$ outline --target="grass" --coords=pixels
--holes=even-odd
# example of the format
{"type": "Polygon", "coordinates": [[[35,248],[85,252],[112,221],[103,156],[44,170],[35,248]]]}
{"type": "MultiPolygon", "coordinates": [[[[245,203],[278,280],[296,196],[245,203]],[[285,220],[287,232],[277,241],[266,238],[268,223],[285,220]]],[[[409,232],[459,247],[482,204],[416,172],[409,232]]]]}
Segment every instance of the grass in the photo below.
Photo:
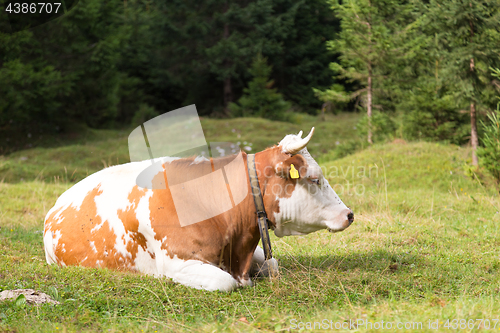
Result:
{"type": "MultiPolygon", "coordinates": [[[[56,182],[76,182],[105,167],[129,162],[127,139],[133,128],[118,130],[104,130],[80,129],[74,133],[66,133],[64,142],[53,138],[46,138],[41,147],[16,151],[5,156],[0,155],[0,181],[11,183],[26,181],[34,179],[52,183],[56,182]]],[[[319,122],[316,117],[304,115],[299,119],[298,123],[275,122],[257,118],[239,118],[222,120],[203,118],[201,121],[207,142],[233,142],[243,146],[251,145],[252,151],[259,151],[275,144],[286,134],[297,133],[302,129],[307,134],[312,127],[316,127],[314,142],[310,144],[310,152],[315,156],[320,156],[335,147],[336,142],[340,144],[352,140],[354,128],[360,116],[359,114],[342,114],[337,116],[330,115],[325,122],[319,122]]]]}
{"type": "MultiPolygon", "coordinates": [[[[42,230],[44,216],[61,192],[72,185],[72,168],[93,171],[106,163],[126,157],[126,133],[111,132],[99,140],[83,141],[64,147],[20,151],[3,158],[1,163],[13,163],[2,174],[5,180],[0,186],[0,289],[32,288],[49,294],[63,304],[35,307],[8,301],[0,303],[0,331],[110,331],[157,332],[176,331],[233,331],[237,332],[280,331],[302,327],[312,332],[316,321],[316,329],[357,322],[359,331],[379,331],[372,326],[381,322],[422,323],[422,329],[413,328],[408,330],[429,331],[429,323],[437,320],[442,332],[446,323],[452,328],[462,324],[451,320],[489,319],[492,328],[498,316],[500,286],[499,261],[500,236],[497,226],[500,221],[500,199],[496,191],[465,175],[464,170],[469,154],[468,148],[433,143],[380,144],[343,158],[322,163],[326,176],[341,198],[356,214],[355,223],[344,232],[333,234],[323,231],[301,237],[272,238],[273,250],[280,263],[280,277],[255,280],[254,287],[241,289],[231,293],[201,291],[139,274],[75,267],[60,268],[46,264],[43,251],[42,230]],[[54,168],[43,177],[38,175],[32,159],[54,168]],[[21,156],[27,156],[26,168],[14,174],[13,165],[19,165],[21,156]],[[68,151],[78,151],[73,160],[66,157],[68,151]],[[108,150],[117,154],[109,158],[108,150]]],[[[213,137],[231,141],[252,142],[255,150],[276,142],[286,133],[307,130],[313,121],[298,125],[251,119],[216,120],[205,119],[203,124],[208,141],[213,137]]],[[[317,126],[318,130],[311,144],[312,152],[321,158],[339,140],[345,142],[355,135],[355,117],[342,115],[317,126]]],[[[473,330],[485,330],[486,322],[474,321],[473,330]]]]}

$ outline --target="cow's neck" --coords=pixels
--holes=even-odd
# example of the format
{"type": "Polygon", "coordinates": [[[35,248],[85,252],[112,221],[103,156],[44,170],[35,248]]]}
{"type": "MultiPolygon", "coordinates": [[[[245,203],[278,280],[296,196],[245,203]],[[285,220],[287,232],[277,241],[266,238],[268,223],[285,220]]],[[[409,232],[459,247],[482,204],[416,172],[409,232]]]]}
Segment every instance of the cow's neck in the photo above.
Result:
{"type": "MultiPolygon", "coordinates": [[[[248,194],[242,203],[225,214],[224,223],[226,223],[226,229],[224,230],[226,240],[221,251],[225,270],[232,274],[237,279],[249,279],[249,274],[251,267],[253,254],[261,237],[257,220],[256,209],[253,197],[251,193],[250,180],[247,172],[245,172],[246,181],[248,188],[248,194]]],[[[258,177],[260,190],[264,201],[264,206],[267,214],[273,214],[275,207],[274,202],[267,200],[266,194],[266,190],[269,180],[274,174],[273,162],[275,158],[276,152],[271,148],[255,154],[255,164],[258,177]]],[[[248,155],[244,153],[243,156],[245,166],[247,166],[248,160],[248,155]]],[[[274,223],[272,220],[271,224],[274,229],[274,223]]]]}
{"type": "Polygon", "coordinates": [[[276,228],[275,213],[279,213],[279,206],[275,195],[273,195],[272,186],[281,186],[279,183],[281,179],[276,175],[274,166],[283,160],[283,156],[280,152],[280,147],[274,146],[256,154],[255,155],[256,166],[260,187],[264,202],[264,204],[271,229],[276,228]]]}
{"type": "MultiPolygon", "coordinates": [[[[260,237],[254,201],[251,192],[250,183],[247,172],[245,172],[248,189],[249,192],[244,201],[231,210],[221,215],[220,219],[217,223],[219,227],[224,226],[220,230],[223,239],[218,258],[221,267],[230,273],[237,279],[248,279],[251,267],[253,254],[258,244],[260,237]]],[[[275,212],[279,212],[276,200],[272,197],[271,193],[266,191],[269,184],[272,184],[275,179],[274,163],[276,163],[280,156],[278,147],[274,147],[255,154],[255,163],[260,187],[264,202],[265,209],[268,216],[273,217],[275,212]]],[[[247,165],[247,154],[243,154],[244,164],[247,165]]],[[[270,220],[271,227],[274,228],[276,224],[272,218],[270,220]]]]}

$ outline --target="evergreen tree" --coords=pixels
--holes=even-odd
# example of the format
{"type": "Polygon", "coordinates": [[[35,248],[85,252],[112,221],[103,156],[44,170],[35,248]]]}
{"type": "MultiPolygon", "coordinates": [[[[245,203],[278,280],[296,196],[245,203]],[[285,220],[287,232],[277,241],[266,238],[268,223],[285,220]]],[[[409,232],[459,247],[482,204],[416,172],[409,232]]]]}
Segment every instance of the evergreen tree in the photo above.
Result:
{"type": "Polygon", "coordinates": [[[478,107],[490,109],[494,107],[493,99],[494,93],[491,74],[489,68],[499,66],[500,40],[500,0],[473,1],[455,0],[445,1],[431,0],[426,7],[425,17],[428,29],[435,33],[440,43],[447,51],[444,55],[444,62],[446,66],[443,71],[444,79],[454,83],[454,93],[459,108],[464,108],[468,104],[470,119],[470,140],[472,148],[472,164],[477,167],[478,163],[476,152],[478,145],[477,120],[477,111],[478,107]]]}
{"type": "Polygon", "coordinates": [[[59,70],[49,63],[43,61],[36,53],[37,49],[31,49],[31,52],[27,52],[36,42],[32,32],[24,30],[15,34],[0,33],[0,125],[5,131],[11,128],[14,132],[27,124],[35,124],[43,127],[51,119],[58,116],[59,109],[62,104],[61,99],[69,93],[70,88],[59,70]]]}
{"type": "Polygon", "coordinates": [[[444,77],[445,57],[448,50],[439,42],[437,34],[429,30],[427,18],[424,14],[425,11],[415,11],[416,18],[406,31],[401,46],[403,56],[394,59],[390,77],[386,81],[392,88],[396,109],[404,113],[403,120],[403,134],[406,139],[421,139],[445,141],[460,144],[466,143],[468,128],[467,116],[457,108],[456,99],[454,95],[455,83],[448,80],[444,77]]]}
{"type": "Polygon", "coordinates": [[[366,108],[368,121],[367,141],[373,144],[371,119],[374,105],[374,97],[378,98],[377,94],[381,95],[382,79],[386,74],[387,69],[391,61],[391,53],[394,47],[394,34],[400,27],[397,23],[397,16],[401,14],[401,8],[396,3],[389,0],[372,2],[371,0],[348,0],[343,2],[335,1],[333,7],[337,16],[341,19],[341,31],[338,35],[336,40],[332,40],[329,44],[331,50],[340,53],[339,62],[331,63],[330,68],[337,74],[337,78],[350,82],[360,83],[361,87],[350,93],[346,93],[341,89],[330,89],[325,91],[315,90],[319,98],[325,101],[343,102],[361,97],[366,108]]]}
{"type": "Polygon", "coordinates": [[[104,2],[96,0],[83,0],[64,16],[32,29],[11,35],[0,33],[1,46],[0,95],[3,101],[0,105],[0,121],[4,126],[7,122],[13,126],[45,126],[49,128],[60,127],[69,121],[78,121],[93,126],[101,126],[112,123],[116,118],[120,74],[117,67],[120,51],[126,37],[120,16],[123,5],[122,1],[115,0],[104,2]]]}
{"type": "Polygon", "coordinates": [[[151,51],[159,59],[152,62],[157,68],[152,75],[163,73],[161,78],[151,84],[148,89],[161,83],[161,89],[174,85],[176,87],[171,96],[181,96],[183,104],[196,103],[201,114],[210,114],[215,112],[223,116],[228,113],[224,108],[230,100],[236,100],[251,77],[248,71],[254,55],[261,52],[273,67],[272,77],[275,78],[277,88],[288,98],[312,113],[319,103],[311,91],[311,86],[326,87],[332,83],[331,71],[323,69],[334,58],[326,49],[325,37],[337,30],[337,20],[333,17],[325,0],[315,0],[311,1],[295,0],[223,1],[175,1],[158,4],[164,23],[154,32],[163,47],[151,51]]]}
{"type": "Polygon", "coordinates": [[[283,50],[282,41],[289,37],[289,32],[294,23],[293,18],[299,5],[295,4],[282,13],[276,14],[274,8],[274,0],[259,0],[257,1],[237,1],[224,5],[223,13],[215,16],[215,28],[219,27],[223,37],[215,42],[211,47],[207,48],[206,52],[210,65],[210,69],[223,83],[224,113],[229,114],[229,105],[233,100],[233,80],[242,78],[242,73],[246,74],[246,71],[254,54],[261,52],[269,56],[281,54],[283,50]]]}
{"type": "Polygon", "coordinates": [[[275,13],[286,13],[289,9],[298,4],[294,17],[287,16],[287,20],[293,20],[293,25],[285,27],[289,30],[288,37],[281,41],[283,50],[278,54],[268,56],[269,62],[273,67],[273,76],[276,82],[276,86],[286,99],[292,102],[306,112],[315,114],[323,103],[314,95],[313,87],[323,90],[328,88],[334,83],[332,70],[328,66],[337,59],[333,52],[327,49],[327,41],[335,38],[340,29],[340,21],[334,14],[328,1],[324,0],[275,0],[275,13]]]}
{"type": "Polygon", "coordinates": [[[256,116],[276,120],[285,120],[285,112],[290,108],[290,103],[285,101],[280,93],[277,92],[275,88],[272,88],[274,81],[269,79],[272,69],[267,63],[267,59],[262,57],[260,53],[254,60],[249,71],[254,78],[249,82],[248,87],[244,89],[244,95],[238,100],[238,104],[231,103],[229,107],[234,116],[256,116]]]}

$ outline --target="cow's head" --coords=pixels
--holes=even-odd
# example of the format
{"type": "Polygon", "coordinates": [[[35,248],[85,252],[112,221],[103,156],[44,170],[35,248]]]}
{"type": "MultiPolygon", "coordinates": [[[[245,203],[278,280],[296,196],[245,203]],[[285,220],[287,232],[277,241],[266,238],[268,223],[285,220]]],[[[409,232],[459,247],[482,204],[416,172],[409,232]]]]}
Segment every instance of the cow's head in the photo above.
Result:
{"type": "Polygon", "coordinates": [[[325,178],[318,164],[309,153],[306,147],[314,132],[314,127],[306,138],[302,138],[302,130],[298,135],[286,135],[277,146],[273,148],[272,169],[266,176],[269,180],[265,195],[265,199],[274,201],[276,208],[272,217],[276,224],[275,233],[278,237],[307,234],[322,229],[327,229],[331,232],[341,231],[350,226],[354,219],[353,213],[341,200],[325,178]]]}

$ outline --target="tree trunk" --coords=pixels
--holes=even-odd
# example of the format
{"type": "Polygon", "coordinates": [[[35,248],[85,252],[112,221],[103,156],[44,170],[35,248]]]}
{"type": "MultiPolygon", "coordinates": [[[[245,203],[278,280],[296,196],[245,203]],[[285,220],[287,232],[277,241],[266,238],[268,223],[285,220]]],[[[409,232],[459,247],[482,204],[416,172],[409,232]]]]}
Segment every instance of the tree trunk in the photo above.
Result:
{"type": "MultiPolygon", "coordinates": [[[[438,92],[438,71],[439,59],[439,55],[438,57],[435,61],[435,93],[437,96],[438,92]]],[[[435,33],[435,41],[436,49],[438,49],[438,40],[437,33],[435,33]]]]}
{"type": "MultiPolygon", "coordinates": [[[[233,101],[232,88],[231,79],[230,74],[226,74],[228,75],[224,80],[223,94],[224,102],[224,112],[226,116],[230,116],[229,104],[233,101]]],[[[225,40],[229,38],[229,25],[226,23],[224,26],[224,32],[223,36],[225,40]]],[[[228,68],[231,66],[230,60],[225,60],[225,67],[228,68]]]]}
{"type": "Polygon", "coordinates": [[[471,129],[471,135],[472,157],[472,165],[474,166],[478,166],[477,147],[478,149],[478,138],[476,122],[476,109],[475,104],[473,101],[470,106],[471,129]]]}
{"type": "MultiPolygon", "coordinates": [[[[477,147],[478,149],[478,139],[476,119],[476,107],[474,99],[472,99],[470,107],[471,129],[471,136],[472,158],[472,166],[478,166],[477,147]]],[[[470,41],[472,43],[474,35],[474,26],[472,20],[469,21],[471,30],[470,41]]],[[[475,67],[474,59],[473,56],[470,60],[470,70],[473,75],[475,67]]],[[[472,75],[473,94],[475,94],[474,80],[474,76],[472,75]]],[[[470,3],[470,7],[472,8],[472,3],[470,3]]]]}
{"type": "MultiPolygon", "coordinates": [[[[368,136],[368,140],[367,140],[370,145],[373,144],[372,133],[372,67],[371,60],[368,60],[368,76],[367,81],[368,79],[367,96],[367,104],[368,136]]],[[[372,20],[371,18],[371,14],[368,14],[368,22],[366,22],[368,29],[368,38],[370,47],[369,48],[369,54],[372,55],[372,37],[371,24],[372,20]]],[[[369,0],[368,3],[369,7],[371,7],[371,1],[369,0]]]]}
{"type": "Polygon", "coordinates": [[[229,103],[233,102],[232,101],[232,92],[231,77],[226,77],[224,80],[224,110],[227,116],[228,115],[230,114],[229,107],[229,103]]]}
{"type": "Polygon", "coordinates": [[[372,119],[371,120],[372,114],[372,71],[371,64],[369,61],[368,66],[368,77],[367,98],[367,108],[368,128],[368,142],[369,144],[373,144],[372,135],[372,123],[371,125],[372,119]]]}

